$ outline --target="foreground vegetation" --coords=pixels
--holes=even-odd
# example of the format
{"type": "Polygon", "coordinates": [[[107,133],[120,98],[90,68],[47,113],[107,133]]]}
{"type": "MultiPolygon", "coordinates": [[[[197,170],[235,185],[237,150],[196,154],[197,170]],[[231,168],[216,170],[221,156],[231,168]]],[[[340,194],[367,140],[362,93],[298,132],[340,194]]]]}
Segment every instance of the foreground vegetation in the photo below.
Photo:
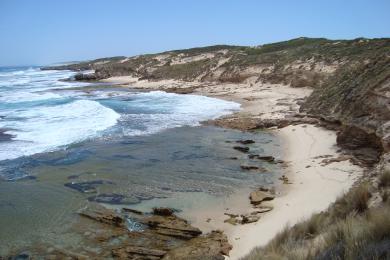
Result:
{"type": "Polygon", "coordinates": [[[388,197],[390,186],[390,170],[381,170],[379,176],[365,180],[353,188],[347,193],[341,197],[325,212],[315,214],[307,220],[297,224],[292,227],[287,227],[281,232],[266,246],[254,250],[244,260],[271,259],[347,259],[390,259],[390,200],[388,197]]]}

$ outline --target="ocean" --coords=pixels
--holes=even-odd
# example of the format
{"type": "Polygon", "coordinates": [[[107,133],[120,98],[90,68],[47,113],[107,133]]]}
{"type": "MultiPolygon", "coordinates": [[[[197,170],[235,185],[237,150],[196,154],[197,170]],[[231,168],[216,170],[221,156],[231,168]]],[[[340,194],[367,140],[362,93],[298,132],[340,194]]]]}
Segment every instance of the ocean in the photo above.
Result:
{"type": "Polygon", "coordinates": [[[5,256],[36,245],[42,242],[67,248],[82,244],[83,240],[75,227],[79,220],[77,212],[88,204],[95,202],[114,208],[123,206],[146,210],[162,205],[175,208],[184,214],[195,209],[201,210],[221,201],[227,201],[231,195],[243,189],[249,190],[259,186],[273,184],[279,175],[279,165],[265,162],[256,162],[262,169],[262,173],[254,173],[242,170],[240,165],[252,163],[245,154],[233,149],[237,140],[252,139],[257,143],[251,147],[251,153],[273,155],[280,154],[280,141],[269,132],[250,133],[202,125],[203,121],[230,114],[240,109],[240,105],[236,103],[198,95],[182,95],[158,91],[142,92],[105,83],[84,83],[64,80],[74,77],[75,71],[42,71],[37,67],[0,68],[0,242],[0,256],[5,256]]]}
{"type": "Polygon", "coordinates": [[[9,159],[62,149],[71,144],[94,138],[107,138],[114,139],[119,137],[151,134],[174,127],[198,125],[200,121],[211,119],[228,114],[240,108],[238,104],[200,96],[189,95],[183,96],[161,92],[138,93],[134,92],[114,91],[109,92],[96,90],[88,93],[71,90],[75,87],[85,87],[91,85],[87,83],[78,83],[61,81],[61,79],[71,78],[74,73],[69,71],[42,71],[38,68],[2,68],[0,72],[0,127],[4,140],[8,135],[8,141],[0,143],[0,161],[9,159]]]}

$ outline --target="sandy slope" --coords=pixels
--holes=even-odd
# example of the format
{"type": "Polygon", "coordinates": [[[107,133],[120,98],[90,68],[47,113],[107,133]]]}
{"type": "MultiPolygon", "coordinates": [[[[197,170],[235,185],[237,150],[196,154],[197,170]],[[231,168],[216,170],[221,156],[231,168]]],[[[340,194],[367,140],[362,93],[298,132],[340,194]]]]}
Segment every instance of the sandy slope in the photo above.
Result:
{"type": "MultiPolygon", "coordinates": [[[[258,222],[250,224],[233,226],[222,221],[227,218],[223,214],[223,205],[207,212],[195,213],[190,219],[194,220],[193,224],[207,231],[214,227],[223,230],[228,236],[233,247],[230,253],[230,259],[238,259],[249,253],[254,247],[266,244],[270,240],[287,225],[292,225],[316,212],[326,209],[335,199],[352,186],[355,180],[360,176],[362,169],[352,164],[348,161],[337,162],[326,165],[320,162],[325,159],[318,156],[326,156],[337,157],[336,136],[334,132],[315,126],[302,124],[274,130],[275,134],[284,139],[284,152],[283,159],[289,162],[285,173],[288,177],[291,184],[286,184],[283,194],[272,201],[274,208],[271,212],[263,214],[258,222]],[[211,222],[206,222],[206,217],[212,218],[211,222]]],[[[196,88],[194,93],[236,101],[242,104],[242,111],[231,116],[240,118],[253,117],[264,119],[282,118],[297,113],[299,108],[298,102],[311,93],[311,88],[292,88],[288,86],[255,83],[250,81],[243,84],[206,84],[199,82],[188,83],[170,80],[157,82],[139,81],[135,78],[127,77],[117,77],[105,80],[109,82],[115,82],[146,90],[161,90],[173,88],[196,88]]],[[[230,204],[236,204],[235,210],[239,215],[244,210],[250,210],[248,196],[243,194],[231,199],[230,204]]]]}
{"type": "Polygon", "coordinates": [[[324,158],[316,158],[317,156],[337,154],[337,147],[335,147],[336,136],[334,132],[326,130],[310,125],[300,125],[296,126],[289,126],[279,130],[275,130],[284,140],[286,152],[284,159],[290,162],[289,167],[286,174],[292,183],[288,185],[286,194],[276,198],[273,202],[274,210],[264,215],[257,223],[242,226],[227,235],[232,238],[233,249],[230,255],[232,259],[237,259],[247,254],[256,246],[264,245],[288,224],[292,225],[303,219],[308,218],[311,214],[324,210],[340,195],[351,187],[355,179],[359,177],[361,170],[359,167],[353,165],[348,161],[333,163],[326,166],[322,166],[321,162],[324,158]]]}

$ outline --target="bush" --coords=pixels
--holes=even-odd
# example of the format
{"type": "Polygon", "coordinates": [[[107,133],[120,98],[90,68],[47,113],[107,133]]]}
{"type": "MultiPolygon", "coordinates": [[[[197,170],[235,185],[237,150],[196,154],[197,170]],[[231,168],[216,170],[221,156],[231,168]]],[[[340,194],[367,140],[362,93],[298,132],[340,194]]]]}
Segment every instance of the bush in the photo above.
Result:
{"type": "Polygon", "coordinates": [[[336,201],[332,210],[331,209],[331,213],[334,219],[342,218],[346,218],[349,214],[362,213],[368,208],[368,204],[371,194],[369,190],[369,186],[367,183],[363,183],[358,186],[351,189],[352,190],[340,198],[336,201]]]}
{"type": "Polygon", "coordinates": [[[332,227],[326,236],[326,245],[322,251],[318,254],[318,259],[388,259],[385,257],[390,257],[390,247],[386,246],[390,244],[390,223],[389,219],[390,213],[389,205],[384,207],[370,210],[364,216],[350,216],[346,219],[337,223],[333,229],[332,227]]]}
{"type": "Polygon", "coordinates": [[[387,202],[389,197],[389,193],[386,189],[386,191],[382,191],[381,194],[382,200],[383,202],[387,202]]]}
{"type": "Polygon", "coordinates": [[[382,174],[379,177],[379,186],[380,188],[389,187],[390,185],[390,170],[384,170],[382,174]]]}
{"type": "Polygon", "coordinates": [[[368,204],[371,194],[369,190],[373,188],[367,183],[363,183],[353,188],[347,193],[336,201],[325,213],[314,214],[310,219],[297,224],[292,227],[287,227],[281,232],[264,247],[254,249],[244,260],[267,259],[314,259],[318,260],[333,259],[390,259],[390,204],[383,204],[378,208],[368,208],[368,204]]]}

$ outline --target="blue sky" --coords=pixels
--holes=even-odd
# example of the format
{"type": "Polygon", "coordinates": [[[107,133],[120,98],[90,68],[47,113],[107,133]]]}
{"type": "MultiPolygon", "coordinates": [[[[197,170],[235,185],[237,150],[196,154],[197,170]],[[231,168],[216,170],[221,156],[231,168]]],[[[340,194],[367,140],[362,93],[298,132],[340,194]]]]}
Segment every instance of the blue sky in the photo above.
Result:
{"type": "Polygon", "coordinates": [[[146,0],[140,1],[104,0],[0,0],[0,66],[9,65],[34,65],[119,55],[129,56],[145,53],[153,53],[167,50],[219,44],[255,45],[290,39],[302,36],[311,37],[324,37],[332,39],[350,39],[360,37],[390,37],[390,0],[275,0],[269,1],[253,0],[192,0],[146,0]]]}

